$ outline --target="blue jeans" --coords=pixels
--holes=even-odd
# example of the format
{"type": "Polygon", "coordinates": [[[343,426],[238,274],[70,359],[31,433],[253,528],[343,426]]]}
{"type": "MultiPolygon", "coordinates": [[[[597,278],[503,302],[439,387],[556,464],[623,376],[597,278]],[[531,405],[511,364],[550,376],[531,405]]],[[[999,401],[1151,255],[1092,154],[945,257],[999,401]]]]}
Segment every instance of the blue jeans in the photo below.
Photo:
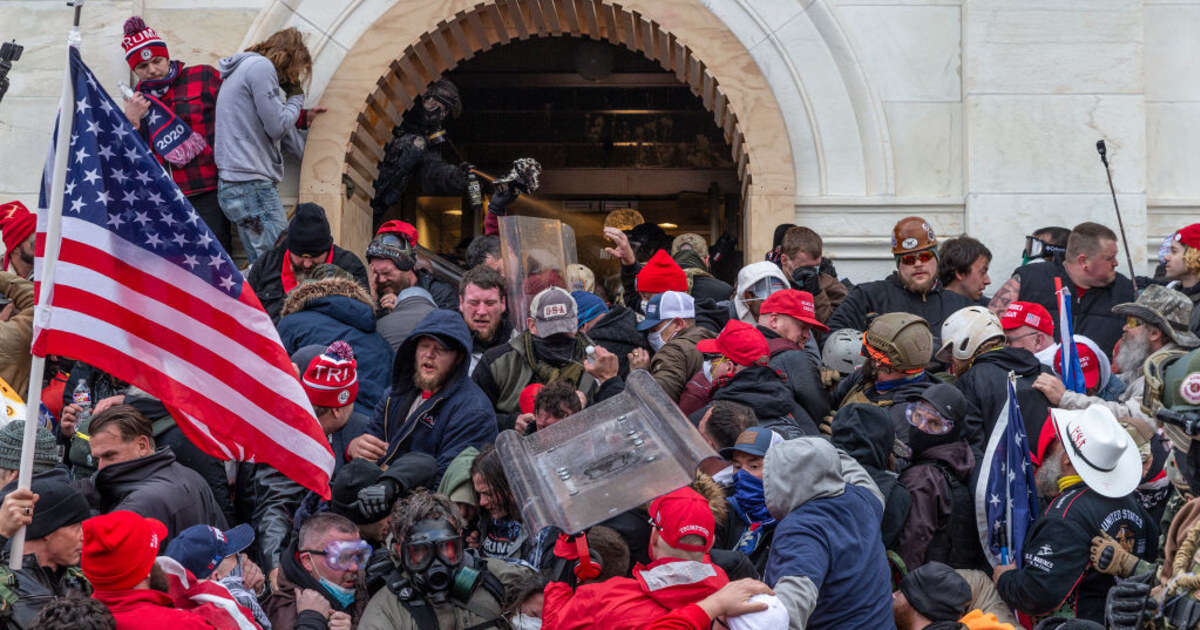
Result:
{"type": "Polygon", "coordinates": [[[287,227],[286,215],[277,191],[275,183],[263,180],[255,180],[243,182],[218,181],[218,199],[222,212],[237,228],[239,236],[251,265],[261,255],[273,248],[278,237],[287,227]]]}

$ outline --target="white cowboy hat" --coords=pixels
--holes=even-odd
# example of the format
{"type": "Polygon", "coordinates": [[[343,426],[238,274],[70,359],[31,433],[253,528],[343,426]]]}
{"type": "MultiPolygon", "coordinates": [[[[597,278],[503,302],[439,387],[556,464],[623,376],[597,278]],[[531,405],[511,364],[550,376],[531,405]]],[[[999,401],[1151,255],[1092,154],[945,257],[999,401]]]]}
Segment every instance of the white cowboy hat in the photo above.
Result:
{"type": "Polygon", "coordinates": [[[1052,409],[1052,415],[1058,436],[1075,470],[1089,488],[1104,496],[1114,498],[1123,497],[1134,491],[1140,482],[1142,474],[1142,464],[1136,445],[1108,408],[1101,405],[1094,405],[1082,410],[1052,409]]]}

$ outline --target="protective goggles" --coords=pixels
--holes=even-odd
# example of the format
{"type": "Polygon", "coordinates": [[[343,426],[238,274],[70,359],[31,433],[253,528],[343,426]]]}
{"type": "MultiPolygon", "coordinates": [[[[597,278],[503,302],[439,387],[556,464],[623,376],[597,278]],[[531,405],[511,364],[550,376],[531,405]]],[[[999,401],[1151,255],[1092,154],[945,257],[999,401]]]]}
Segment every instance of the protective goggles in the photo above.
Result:
{"type": "Polygon", "coordinates": [[[752,298],[745,298],[744,302],[756,302],[763,301],[772,294],[780,290],[787,288],[785,283],[778,278],[771,276],[755,282],[748,290],[756,296],[752,298]]]}
{"type": "Polygon", "coordinates": [[[1045,242],[1031,235],[1025,236],[1026,242],[1024,250],[1022,254],[1024,258],[1029,259],[1043,257],[1049,254],[1054,254],[1065,253],[1065,249],[1045,242]]]}
{"type": "Polygon", "coordinates": [[[356,541],[333,541],[326,545],[324,550],[300,549],[299,553],[307,553],[324,556],[324,562],[331,569],[341,571],[355,570],[365,566],[371,555],[372,547],[365,541],[360,540],[356,541]]]}
{"type": "Polygon", "coordinates": [[[906,265],[914,265],[918,263],[925,263],[937,257],[933,250],[923,250],[923,251],[905,254],[896,256],[896,260],[901,264],[906,265]]]}
{"type": "Polygon", "coordinates": [[[440,519],[428,519],[414,524],[401,550],[404,567],[412,572],[421,572],[428,568],[436,556],[447,566],[457,566],[462,562],[463,548],[461,536],[440,519]]]}
{"type": "Polygon", "coordinates": [[[925,401],[915,401],[907,405],[905,413],[908,423],[913,427],[928,435],[943,435],[950,432],[954,426],[953,420],[944,417],[930,404],[925,401]]]}

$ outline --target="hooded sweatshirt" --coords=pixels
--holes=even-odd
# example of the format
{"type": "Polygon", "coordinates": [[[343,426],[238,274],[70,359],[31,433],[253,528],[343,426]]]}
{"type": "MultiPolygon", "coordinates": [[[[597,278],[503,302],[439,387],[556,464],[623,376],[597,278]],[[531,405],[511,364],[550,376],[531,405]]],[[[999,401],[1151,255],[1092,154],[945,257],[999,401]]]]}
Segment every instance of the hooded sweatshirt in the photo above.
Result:
{"type": "Polygon", "coordinates": [[[753,365],[735,374],[731,379],[714,390],[712,396],[713,401],[727,400],[745,405],[754,410],[760,426],[772,429],[787,439],[807,435],[819,435],[816,424],[803,407],[797,404],[783,376],[769,365],[753,365]]]}
{"type": "Polygon", "coordinates": [[[899,480],[899,476],[889,468],[888,462],[896,436],[888,410],[872,405],[859,403],[849,405],[838,411],[833,421],[831,441],[836,447],[852,457],[866,470],[884,497],[885,505],[881,528],[882,539],[886,549],[895,549],[909,512],[912,501],[909,491],[899,480]]]}
{"type": "Polygon", "coordinates": [[[426,453],[437,459],[437,475],[443,475],[453,459],[467,446],[479,448],[494,441],[498,433],[495,412],[488,398],[469,376],[471,337],[462,316],[455,311],[436,309],[424,318],[397,352],[393,368],[391,389],[376,408],[368,433],[389,443],[387,451],[380,464],[387,465],[400,453],[414,451],[426,453]],[[427,396],[413,382],[416,347],[423,336],[433,336],[460,353],[460,360],[454,371],[438,391],[427,396]]]}
{"type": "Polygon", "coordinates": [[[822,438],[804,437],[777,444],[768,451],[764,463],[765,504],[778,521],[764,579],[788,609],[791,630],[817,630],[841,628],[894,629],[889,571],[879,527],[884,505],[879,491],[863,467],[822,438]]]}
{"type": "Polygon", "coordinates": [[[761,261],[745,266],[739,271],[733,301],[737,318],[752,325],[757,323],[744,297],[744,292],[749,290],[759,281],[768,278],[777,278],[783,288],[789,287],[790,283],[779,267],[773,263],[766,261],[761,261]]]}
{"type": "Polygon", "coordinates": [[[300,115],[304,97],[300,95],[286,97],[280,86],[275,66],[264,56],[251,52],[242,52],[220,60],[218,66],[223,82],[217,98],[214,156],[221,180],[233,182],[264,180],[276,183],[282,180],[284,165],[282,153],[283,144],[298,157],[303,154],[304,140],[295,125],[300,115]]]}

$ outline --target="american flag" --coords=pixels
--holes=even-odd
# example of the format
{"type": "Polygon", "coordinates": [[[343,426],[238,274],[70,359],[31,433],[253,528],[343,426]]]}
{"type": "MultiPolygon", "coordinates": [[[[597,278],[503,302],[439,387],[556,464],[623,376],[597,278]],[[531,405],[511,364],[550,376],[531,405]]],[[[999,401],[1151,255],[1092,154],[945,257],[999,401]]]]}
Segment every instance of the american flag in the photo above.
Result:
{"type": "Polygon", "coordinates": [[[1086,394],[1086,382],[1083,374],[1078,351],[1075,344],[1073,330],[1072,295],[1069,289],[1063,286],[1060,278],[1055,279],[1060,322],[1059,327],[1061,347],[1060,362],[1057,369],[1067,390],[1086,394]]]}
{"type": "Polygon", "coordinates": [[[1015,376],[1010,371],[1006,403],[998,415],[997,421],[989,439],[980,471],[980,478],[976,487],[975,501],[977,524],[983,549],[993,566],[1001,564],[1021,564],[1021,550],[1025,536],[1037,517],[1039,510],[1033,467],[1030,458],[1027,437],[1015,390],[1015,376]]]}
{"type": "Polygon", "coordinates": [[[145,143],[72,47],[68,73],[73,92],[64,95],[63,103],[73,111],[61,223],[61,247],[50,279],[43,278],[52,184],[55,142],[44,170],[38,216],[36,280],[50,285],[49,307],[36,313],[33,351],[40,356],[50,354],[82,360],[161,399],[189,439],[217,458],[266,463],[327,498],[334,462],[331,450],[268,316],[234,264],[169,175],[158,164],[145,143]]]}

